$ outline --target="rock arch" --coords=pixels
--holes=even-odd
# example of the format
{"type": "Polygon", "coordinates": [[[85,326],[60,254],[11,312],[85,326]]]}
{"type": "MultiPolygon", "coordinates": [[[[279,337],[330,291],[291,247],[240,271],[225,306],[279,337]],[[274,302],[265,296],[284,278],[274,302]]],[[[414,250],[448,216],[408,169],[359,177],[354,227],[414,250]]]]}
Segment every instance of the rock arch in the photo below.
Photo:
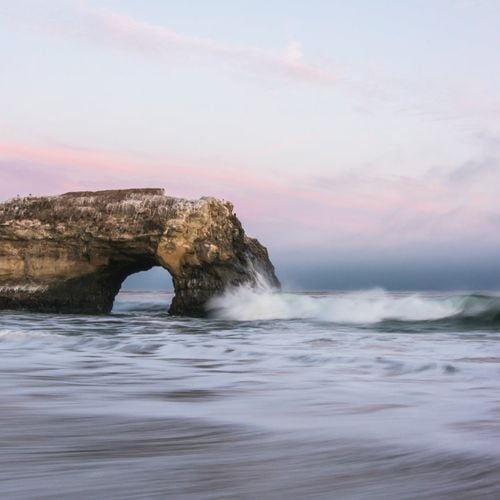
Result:
{"type": "Polygon", "coordinates": [[[52,197],[17,198],[0,205],[0,309],[24,309],[36,311],[82,313],[109,313],[123,281],[131,274],[158,266],[164,267],[172,276],[175,294],[170,310],[171,314],[204,316],[206,302],[229,286],[255,282],[256,277],[253,269],[258,269],[271,286],[280,286],[265,248],[257,240],[247,237],[229,202],[207,197],[194,201],[165,196],[163,189],[129,189],[91,192],[75,192],[52,197]]]}

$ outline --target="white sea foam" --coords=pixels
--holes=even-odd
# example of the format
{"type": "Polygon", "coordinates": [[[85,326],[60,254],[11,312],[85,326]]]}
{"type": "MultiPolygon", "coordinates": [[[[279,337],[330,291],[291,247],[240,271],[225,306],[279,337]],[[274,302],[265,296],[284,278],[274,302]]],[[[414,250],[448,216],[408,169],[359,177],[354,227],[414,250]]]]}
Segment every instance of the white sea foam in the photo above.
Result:
{"type": "Polygon", "coordinates": [[[222,319],[247,321],[256,320],[287,319],[313,319],[324,321],[359,324],[364,323],[376,323],[384,320],[393,319],[408,321],[436,320],[459,314],[462,310],[460,302],[416,294],[399,296],[381,289],[325,295],[312,295],[285,293],[262,288],[239,287],[228,291],[223,295],[212,300],[208,306],[213,316],[222,319]]]}
{"type": "Polygon", "coordinates": [[[50,340],[54,339],[54,335],[46,332],[30,331],[26,331],[18,329],[0,329],[0,342],[28,342],[41,340],[43,341],[50,340]]]}

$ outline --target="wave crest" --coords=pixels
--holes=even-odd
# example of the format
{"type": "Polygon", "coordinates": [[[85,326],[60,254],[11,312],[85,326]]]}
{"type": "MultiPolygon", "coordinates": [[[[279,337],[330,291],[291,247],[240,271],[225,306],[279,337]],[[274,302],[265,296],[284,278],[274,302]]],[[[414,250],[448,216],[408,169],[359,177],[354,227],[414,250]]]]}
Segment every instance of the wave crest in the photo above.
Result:
{"type": "Polygon", "coordinates": [[[302,319],[314,320],[338,323],[361,324],[370,324],[388,321],[413,322],[455,320],[467,321],[500,322],[500,297],[479,295],[434,296],[419,293],[411,294],[394,294],[381,289],[323,295],[286,293],[265,289],[254,289],[247,287],[240,287],[228,291],[223,295],[212,300],[208,306],[210,315],[215,318],[240,321],[302,319]]]}

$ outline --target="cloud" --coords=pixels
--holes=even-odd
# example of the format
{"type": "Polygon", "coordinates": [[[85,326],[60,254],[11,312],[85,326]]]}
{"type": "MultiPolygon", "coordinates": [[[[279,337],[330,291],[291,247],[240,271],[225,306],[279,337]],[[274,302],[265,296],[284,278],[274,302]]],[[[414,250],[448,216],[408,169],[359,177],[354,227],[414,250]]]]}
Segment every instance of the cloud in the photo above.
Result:
{"type": "Polygon", "coordinates": [[[483,183],[489,179],[496,182],[500,176],[500,163],[496,157],[487,157],[480,160],[470,160],[465,162],[448,173],[450,180],[457,182],[474,182],[478,181],[483,183]]]}
{"type": "Polygon", "coordinates": [[[97,6],[86,0],[54,0],[47,2],[32,0],[18,0],[0,5],[0,21],[7,21],[7,26],[24,25],[55,35],[63,36],[116,50],[139,54],[146,59],[163,64],[188,64],[213,67],[222,64],[229,73],[244,72],[258,76],[265,81],[280,79],[303,83],[311,83],[339,90],[357,100],[357,111],[365,113],[375,106],[391,109],[396,114],[419,115],[436,120],[454,121],[468,119],[497,120],[500,113],[500,98],[494,85],[487,86],[478,78],[471,76],[446,80],[436,77],[426,80],[421,75],[412,81],[393,74],[379,64],[374,74],[372,66],[367,66],[361,74],[354,75],[322,58],[321,64],[305,60],[301,41],[291,40],[283,51],[273,51],[221,42],[210,38],[191,35],[168,29],[164,26],[144,21],[113,9],[97,6]]]}
{"type": "Polygon", "coordinates": [[[285,60],[289,61],[290,63],[295,64],[299,63],[302,59],[302,52],[301,43],[297,41],[291,41],[288,46],[285,52],[285,60]]]}
{"type": "Polygon", "coordinates": [[[175,196],[194,197],[212,195],[232,200],[237,211],[255,234],[262,234],[266,239],[279,245],[320,246],[343,248],[369,244],[375,248],[395,248],[411,245],[434,245],[462,241],[500,242],[498,230],[500,171],[480,156],[454,169],[430,171],[419,177],[351,175],[335,176],[312,179],[304,173],[279,179],[271,173],[243,170],[237,166],[223,167],[214,162],[199,164],[176,158],[139,156],[58,146],[41,146],[13,144],[0,144],[0,158],[4,175],[1,193],[4,197],[32,193],[55,194],[67,185],[71,190],[148,186],[167,187],[167,192],[175,196]],[[474,166],[485,164],[483,169],[474,166]],[[15,175],[24,170],[25,175],[15,175]]]}
{"type": "MultiPolygon", "coordinates": [[[[23,170],[23,166],[35,168],[47,175],[47,183],[32,184],[30,177],[22,176],[25,187],[22,194],[27,194],[28,189],[34,193],[58,193],[50,188],[52,175],[71,176],[83,189],[91,188],[100,189],[104,181],[109,188],[110,181],[116,188],[131,183],[156,183],[159,187],[165,186],[170,193],[178,196],[197,197],[207,195],[224,196],[239,192],[243,198],[248,198],[250,203],[254,202],[257,194],[265,194],[270,197],[275,196],[292,196],[292,190],[282,183],[267,177],[235,167],[222,167],[214,161],[197,162],[175,157],[131,154],[58,145],[40,145],[25,143],[0,143],[0,160],[4,169],[23,170]]],[[[10,197],[19,192],[9,188],[9,179],[5,179],[3,190],[10,197]]]]}
{"type": "Polygon", "coordinates": [[[89,34],[94,40],[119,48],[130,49],[158,59],[166,59],[176,52],[188,53],[195,55],[214,57],[232,63],[236,63],[255,71],[272,73],[279,76],[301,80],[332,84],[337,84],[340,80],[339,76],[330,69],[302,61],[301,42],[292,41],[283,55],[259,49],[219,43],[211,39],[192,36],[172,31],[164,27],[138,20],[130,16],[109,9],[92,7],[85,4],[80,4],[80,13],[89,20],[89,34]]]}
{"type": "Polygon", "coordinates": [[[54,34],[68,36],[98,45],[115,49],[135,52],[149,59],[167,63],[180,56],[183,62],[189,61],[196,64],[201,64],[208,58],[240,67],[267,77],[272,76],[302,81],[310,81],[327,84],[341,84],[341,77],[330,68],[303,61],[300,41],[291,41],[284,53],[217,42],[213,39],[195,36],[177,32],[162,26],[137,19],[129,15],[105,7],[97,7],[83,0],[52,1],[48,6],[29,0],[20,0],[19,4],[11,3],[2,7],[2,15],[24,25],[29,24],[33,27],[54,34]]]}

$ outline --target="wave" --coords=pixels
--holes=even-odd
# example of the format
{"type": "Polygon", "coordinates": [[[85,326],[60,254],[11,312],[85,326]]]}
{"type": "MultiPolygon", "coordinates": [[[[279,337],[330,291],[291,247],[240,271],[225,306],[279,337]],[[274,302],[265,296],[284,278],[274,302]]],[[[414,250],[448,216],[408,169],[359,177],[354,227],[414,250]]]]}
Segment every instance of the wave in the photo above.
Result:
{"type": "Polygon", "coordinates": [[[419,293],[411,294],[399,294],[391,293],[379,288],[371,290],[321,295],[285,293],[262,288],[258,289],[241,287],[227,291],[223,295],[212,300],[208,307],[211,316],[220,319],[242,321],[302,319],[348,324],[371,324],[387,322],[438,322],[453,321],[483,323],[489,325],[496,324],[500,325],[500,297],[484,295],[431,295],[419,293]]]}

